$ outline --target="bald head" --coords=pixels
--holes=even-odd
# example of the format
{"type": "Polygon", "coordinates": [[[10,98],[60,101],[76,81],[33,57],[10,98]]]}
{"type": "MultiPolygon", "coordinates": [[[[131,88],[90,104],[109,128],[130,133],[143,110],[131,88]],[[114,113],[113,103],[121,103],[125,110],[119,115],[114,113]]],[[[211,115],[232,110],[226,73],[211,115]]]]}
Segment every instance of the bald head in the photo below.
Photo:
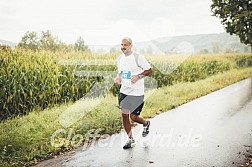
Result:
{"type": "Polygon", "coordinates": [[[128,37],[126,37],[121,40],[123,41],[124,40],[128,41],[131,46],[132,42],[132,39],[128,37]]]}

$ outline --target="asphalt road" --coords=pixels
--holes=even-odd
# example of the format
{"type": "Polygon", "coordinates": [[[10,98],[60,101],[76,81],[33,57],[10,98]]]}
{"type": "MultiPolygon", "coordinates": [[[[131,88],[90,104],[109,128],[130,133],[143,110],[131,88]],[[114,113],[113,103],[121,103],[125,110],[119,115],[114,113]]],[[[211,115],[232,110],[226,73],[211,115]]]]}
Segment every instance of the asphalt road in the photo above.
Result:
{"type": "Polygon", "coordinates": [[[134,128],[134,133],[136,144],[134,148],[127,150],[123,150],[122,147],[126,140],[126,136],[124,131],[101,140],[91,143],[89,147],[83,147],[65,155],[62,155],[57,158],[44,161],[38,164],[37,167],[48,166],[57,167],[84,167],[88,166],[121,167],[140,167],[144,166],[163,167],[182,167],[186,166],[193,167],[220,167],[224,166],[227,167],[238,166],[245,161],[245,154],[252,144],[252,77],[237,83],[183,105],[177,108],[161,114],[151,120],[151,127],[149,136],[145,138],[141,138],[142,126],[139,125],[134,128]]]}

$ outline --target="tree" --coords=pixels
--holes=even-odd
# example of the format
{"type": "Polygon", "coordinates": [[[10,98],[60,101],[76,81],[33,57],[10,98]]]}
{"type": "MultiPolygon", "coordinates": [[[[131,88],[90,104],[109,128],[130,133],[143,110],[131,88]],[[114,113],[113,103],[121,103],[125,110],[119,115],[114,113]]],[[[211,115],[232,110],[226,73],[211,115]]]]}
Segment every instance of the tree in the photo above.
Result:
{"type": "Polygon", "coordinates": [[[59,47],[59,43],[60,43],[57,38],[53,37],[53,36],[49,30],[45,31],[42,31],[41,37],[39,41],[40,45],[40,48],[43,49],[47,50],[56,51],[59,47]]]}
{"type": "Polygon", "coordinates": [[[83,38],[81,37],[79,37],[75,43],[74,45],[74,49],[78,51],[84,51],[88,50],[88,46],[85,45],[85,42],[83,38]]]}
{"type": "Polygon", "coordinates": [[[234,52],[231,48],[227,47],[229,48],[226,48],[225,53],[233,53],[234,52]]]}
{"type": "Polygon", "coordinates": [[[219,41],[212,41],[212,47],[213,53],[220,53],[221,52],[220,43],[219,41]]]}
{"type": "Polygon", "coordinates": [[[221,22],[224,26],[227,32],[231,34],[235,34],[239,36],[241,42],[247,45],[250,45],[251,49],[251,53],[252,51],[252,0],[212,0],[211,10],[213,13],[213,15],[221,19],[221,22]]]}
{"type": "Polygon", "coordinates": [[[26,32],[26,33],[22,38],[18,45],[18,47],[27,49],[36,50],[40,50],[59,51],[57,50],[66,51],[70,51],[74,50],[83,51],[89,50],[84,41],[80,36],[75,43],[76,44],[70,44],[68,45],[61,41],[56,37],[52,35],[52,33],[48,30],[46,31],[42,31],[39,35],[35,32],[26,32]]]}
{"type": "Polygon", "coordinates": [[[205,49],[200,49],[199,52],[201,54],[208,54],[209,53],[208,49],[204,48],[205,49]]]}
{"type": "Polygon", "coordinates": [[[149,46],[146,50],[146,53],[152,55],[153,54],[153,50],[152,47],[149,46]]]}
{"type": "Polygon", "coordinates": [[[39,47],[39,39],[36,32],[30,32],[28,31],[22,38],[20,42],[18,43],[18,47],[29,49],[33,50],[37,50],[39,47]]]}
{"type": "Polygon", "coordinates": [[[64,42],[59,41],[57,38],[53,37],[53,36],[49,30],[46,31],[42,31],[41,35],[39,37],[38,34],[35,32],[29,32],[29,31],[23,36],[21,40],[18,44],[18,47],[24,48],[26,49],[37,50],[41,49],[55,51],[61,48],[59,47],[63,45],[62,43],[64,42]]]}
{"type": "Polygon", "coordinates": [[[112,54],[119,53],[120,51],[117,47],[114,47],[110,48],[110,49],[109,53],[112,54]]]}

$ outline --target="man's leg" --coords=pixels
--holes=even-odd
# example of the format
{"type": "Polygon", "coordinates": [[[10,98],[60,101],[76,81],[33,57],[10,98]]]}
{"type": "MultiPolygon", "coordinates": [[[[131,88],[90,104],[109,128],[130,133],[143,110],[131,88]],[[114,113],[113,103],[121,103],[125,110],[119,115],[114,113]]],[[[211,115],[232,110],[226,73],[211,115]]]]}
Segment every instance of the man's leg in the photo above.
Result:
{"type": "Polygon", "coordinates": [[[144,125],[145,127],[147,124],[147,122],[142,116],[138,115],[130,114],[131,120],[133,120],[133,121],[144,125]]]}
{"type": "Polygon", "coordinates": [[[144,130],[143,128],[142,136],[145,137],[149,134],[150,121],[149,120],[145,120],[142,116],[138,115],[130,114],[131,119],[136,122],[142,124],[143,124],[144,130]]]}
{"type": "Polygon", "coordinates": [[[122,119],[124,128],[129,138],[128,140],[123,147],[123,149],[127,149],[131,148],[135,146],[135,140],[133,138],[132,133],[131,126],[129,118],[129,114],[127,114],[123,112],[122,115],[122,119]]]}
{"type": "Polygon", "coordinates": [[[123,111],[122,114],[122,120],[124,128],[129,138],[133,137],[132,136],[131,126],[129,118],[129,114],[125,114],[127,113],[123,111]]]}

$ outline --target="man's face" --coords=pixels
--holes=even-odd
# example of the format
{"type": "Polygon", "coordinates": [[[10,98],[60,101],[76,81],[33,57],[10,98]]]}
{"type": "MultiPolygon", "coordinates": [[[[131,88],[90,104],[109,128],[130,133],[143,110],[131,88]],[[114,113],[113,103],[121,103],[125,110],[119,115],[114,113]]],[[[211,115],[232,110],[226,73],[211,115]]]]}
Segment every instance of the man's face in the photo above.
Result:
{"type": "Polygon", "coordinates": [[[125,54],[127,54],[131,52],[131,47],[133,46],[129,43],[130,42],[126,40],[122,40],[121,47],[121,51],[125,54]]]}

